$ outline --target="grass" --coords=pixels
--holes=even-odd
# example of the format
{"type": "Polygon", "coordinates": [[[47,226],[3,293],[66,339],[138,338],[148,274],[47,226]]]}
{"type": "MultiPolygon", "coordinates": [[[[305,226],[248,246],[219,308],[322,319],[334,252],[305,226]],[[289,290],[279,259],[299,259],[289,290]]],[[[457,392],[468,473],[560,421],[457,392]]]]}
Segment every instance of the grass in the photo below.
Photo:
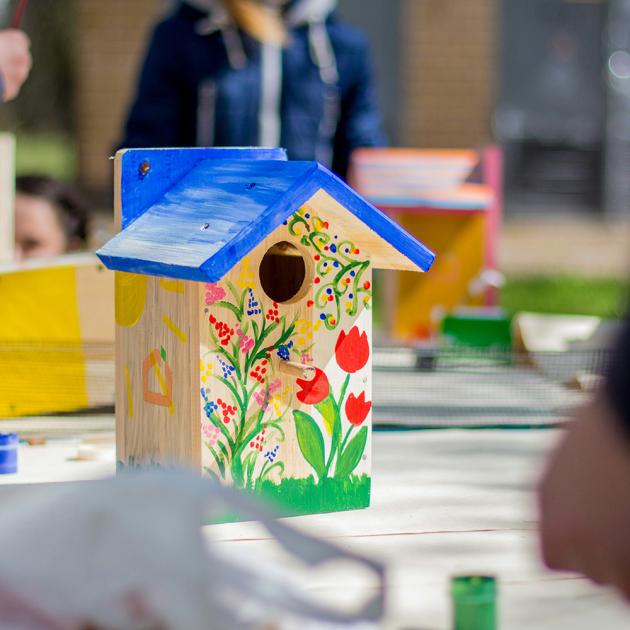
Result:
{"type": "Polygon", "coordinates": [[[27,174],[42,174],[66,181],[74,180],[76,173],[76,149],[71,139],[61,134],[18,134],[16,141],[16,174],[20,175],[27,174]]]}
{"type": "Polygon", "coordinates": [[[590,278],[578,276],[560,275],[553,276],[519,277],[509,278],[500,292],[500,304],[509,315],[524,311],[543,313],[591,315],[606,318],[617,318],[623,315],[630,297],[630,282],[615,278],[590,278]]]}
{"type": "MultiPolygon", "coordinates": [[[[538,313],[590,315],[606,318],[620,318],[630,306],[630,282],[617,278],[597,278],[567,275],[547,275],[549,276],[513,277],[507,278],[506,283],[499,292],[500,305],[509,316],[525,311],[538,313]]],[[[382,305],[377,297],[374,301],[374,322],[377,326],[381,321],[382,305]]]]}

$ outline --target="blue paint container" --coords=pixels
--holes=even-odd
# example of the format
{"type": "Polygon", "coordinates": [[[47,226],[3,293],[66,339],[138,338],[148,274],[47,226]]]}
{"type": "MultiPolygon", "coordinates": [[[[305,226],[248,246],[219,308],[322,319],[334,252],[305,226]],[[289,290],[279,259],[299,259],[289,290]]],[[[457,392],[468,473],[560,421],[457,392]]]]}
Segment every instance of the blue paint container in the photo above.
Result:
{"type": "Polygon", "coordinates": [[[9,474],[17,472],[17,461],[19,437],[17,433],[0,433],[0,474],[9,474]]]}

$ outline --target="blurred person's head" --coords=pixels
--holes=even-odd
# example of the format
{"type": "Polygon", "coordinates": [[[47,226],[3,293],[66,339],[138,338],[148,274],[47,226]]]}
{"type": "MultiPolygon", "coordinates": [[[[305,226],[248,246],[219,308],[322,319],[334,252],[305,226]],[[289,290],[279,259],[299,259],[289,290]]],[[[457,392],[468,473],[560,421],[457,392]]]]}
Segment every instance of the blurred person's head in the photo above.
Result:
{"type": "Polygon", "coordinates": [[[75,189],[66,184],[46,176],[27,175],[16,178],[15,217],[15,255],[18,260],[42,257],[52,257],[79,250],[85,246],[87,238],[87,207],[75,189]]]}
{"type": "Polygon", "coordinates": [[[287,38],[287,28],[311,21],[316,15],[322,20],[335,9],[338,0],[182,0],[186,3],[202,11],[214,11],[218,9],[224,9],[237,26],[254,38],[262,42],[278,45],[286,44],[287,38]]]}

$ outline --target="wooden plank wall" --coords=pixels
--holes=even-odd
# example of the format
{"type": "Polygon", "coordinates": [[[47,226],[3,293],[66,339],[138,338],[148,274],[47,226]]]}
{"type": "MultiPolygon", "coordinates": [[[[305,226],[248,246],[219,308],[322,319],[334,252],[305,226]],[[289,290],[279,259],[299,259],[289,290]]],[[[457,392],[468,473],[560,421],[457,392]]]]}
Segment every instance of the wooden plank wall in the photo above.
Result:
{"type": "MultiPolygon", "coordinates": [[[[200,470],[199,387],[199,330],[197,322],[197,311],[199,300],[199,284],[149,276],[116,272],[116,426],[117,460],[121,465],[180,465],[200,470]]],[[[122,222],[121,189],[121,160],[119,155],[115,163],[115,222],[119,230],[122,222]]]]}

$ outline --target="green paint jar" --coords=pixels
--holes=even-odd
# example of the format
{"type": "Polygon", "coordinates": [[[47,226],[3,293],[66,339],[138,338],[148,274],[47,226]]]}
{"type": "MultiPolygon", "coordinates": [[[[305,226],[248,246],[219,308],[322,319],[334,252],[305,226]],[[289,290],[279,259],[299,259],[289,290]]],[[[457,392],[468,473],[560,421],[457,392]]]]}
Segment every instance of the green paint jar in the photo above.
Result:
{"type": "Polygon", "coordinates": [[[453,630],[496,630],[497,626],[496,611],[496,578],[489,576],[456,576],[451,579],[451,594],[453,609],[453,630]]]}

